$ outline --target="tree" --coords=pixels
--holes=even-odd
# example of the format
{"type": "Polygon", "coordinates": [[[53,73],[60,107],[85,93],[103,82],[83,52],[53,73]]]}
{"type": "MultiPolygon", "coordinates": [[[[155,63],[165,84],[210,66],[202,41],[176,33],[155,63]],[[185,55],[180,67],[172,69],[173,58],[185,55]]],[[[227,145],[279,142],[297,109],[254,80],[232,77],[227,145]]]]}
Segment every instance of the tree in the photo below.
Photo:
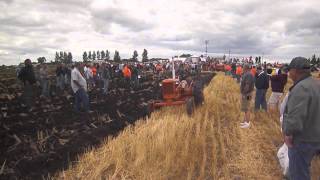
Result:
{"type": "Polygon", "coordinates": [[[317,62],[316,55],[314,54],[311,59],[311,64],[315,65],[317,62]]]}
{"type": "Polygon", "coordinates": [[[105,53],[102,49],[101,54],[101,59],[104,60],[105,60],[105,53]]]}
{"type": "Polygon", "coordinates": [[[61,63],[63,60],[63,53],[64,52],[60,51],[60,56],[59,57],[61,63]]]}
{"type": "Polygon", "coordinates": [[[121,60],[121,58],[118,51],[116,50],[115,49],[114,59],[112,59],[116,62],[120,62],[121,60]]]}
{"type": "Polygon", "coordinates": [[[180,58],[187,58],[193,56],[190,54],[184,54],[180,55],[180,58]]]}
{"type": "Polygon", "coordinates": [[[259,60],[258,57],[255,57],[255,60],[256,64],[257,64],[259,60]]]}
{"type": "Polygon", "coordinates": [[[40,63],[41,64],[46,62],[46,58],[44,57],[41,57],[37,58],[38,63],[40,63]]]}
{"type": "Polygon", "coordinates": [[[138,53],[135,49],[133,53],[132,61],[137,62],[138,60],[138,53]]]}
{"type": "Polygon", "coordinates": [[[83,54],[83,62],[87,62],[88,60],[88,56],[86,50],[83,54]]]}
{"type": "Polygon", "coordinates": [[[320,57],[318,57],[317,61],[317,65],[320,65],[320,57]]]}
{"type": "Polygon", "coordinates": [[[90,50],[89,53],[89,59],[92,60],[92,54],[90,50]]]}
{"type": "Polygon", "coordinates": [[[97,59],[100,60],[101,58],[100,51],[98,49],[97,54],[97,59]]]}
{"type": "Polygon", "coordinates": [[[72,53],[70,52],[68,52],[67,59],[66,63],[72,63],[73,57],[72,58],[72,53]]]}
{"type": "Polygon", "coordinates": [[[148,53],[146,49],[144,49],[142,55],[142,62],[147,62],[148,60],[148,53]]]}
{"type": "Polygon", "coordinates": [[[58,52],[56,52],[55,57],[55,62],[59,62],[60,59],[59,56],[58,52]]]}
{"type": "Polygon", "coordinates": [[[66,52],[63,52],[63,63],[67,63],[68,55],[66,52]]]}
{"type": "Polygon", "coordinates": [[[96,58],[96,53],[97,52],[93,51],[92,58],[94,61],[96,58]]]}
{"type": "Polygon", "coordinates": [[[105,59],[106,61],[110,60],[110,53],[107,49],[106,51],[105,59]]]}

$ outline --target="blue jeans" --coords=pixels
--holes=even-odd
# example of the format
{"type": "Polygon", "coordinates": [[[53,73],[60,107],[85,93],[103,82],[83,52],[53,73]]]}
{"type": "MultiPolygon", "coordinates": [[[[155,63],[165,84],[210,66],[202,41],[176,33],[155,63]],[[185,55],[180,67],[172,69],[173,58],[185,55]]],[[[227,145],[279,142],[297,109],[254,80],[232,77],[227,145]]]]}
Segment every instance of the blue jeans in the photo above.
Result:
{"type": "Polygon", "coordinates": [[[81,106],[82,105],[85,112],[88,112],[89,110],[89,98],[87,92],[82,88],[80,88],[75,94],[75,110],[76,112],[80,112],[81,106]]]}
{"type": "Polygon", "coordinates": [[[291,148],[288,149],[289,163],[289,174],[290,180],[309,180],[311,179],[310,174],[310,170],[311,162],[313,158],[316,154],[318,152],[320,152],[320,147],[312,144],[302,143],[298,144],[296,144],[291,148]]]}
{"type": "Polygon", "coordinates": [[[261,110],[260,109],[260,108],[264,109],[266,112],[267,110],[266,93],[268,91],[265,89],[256,89],[255,105],[255,111],[261,110]]]}

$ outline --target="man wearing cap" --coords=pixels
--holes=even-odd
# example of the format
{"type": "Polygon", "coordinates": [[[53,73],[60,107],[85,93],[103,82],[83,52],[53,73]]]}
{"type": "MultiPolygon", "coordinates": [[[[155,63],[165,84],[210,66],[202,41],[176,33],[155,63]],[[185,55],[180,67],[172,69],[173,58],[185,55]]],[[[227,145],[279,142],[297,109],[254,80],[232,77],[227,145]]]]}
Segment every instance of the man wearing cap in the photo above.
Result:
{"type": "Polygon", "coordinates": [[[296,57],[291,62],[289,66],[289,77],[293,80],[294,84],[290,89],[290,92],[287,104],[285,108],[282,127],[284,135],[284,140],[289,148],[288,152],[289,158],[289,175],[291,180],[310,180],[310,165],[313,158],[316,154],[320,152],[320,81],[316,80],[311,76],[310,63],[306,58],[300,57],[296,57]]]}
{"type": "Polygon", "coordinates": [[[266,96],[267,91],[269,87],[269,78],[266,72],[259,66],[258,68],[257,66],[257,71],[255,83],[256,90],[255,103],[255,111],[257,111],[261,109],[261,108],[266,111],[267,111],[267,107],[266,96]]]}

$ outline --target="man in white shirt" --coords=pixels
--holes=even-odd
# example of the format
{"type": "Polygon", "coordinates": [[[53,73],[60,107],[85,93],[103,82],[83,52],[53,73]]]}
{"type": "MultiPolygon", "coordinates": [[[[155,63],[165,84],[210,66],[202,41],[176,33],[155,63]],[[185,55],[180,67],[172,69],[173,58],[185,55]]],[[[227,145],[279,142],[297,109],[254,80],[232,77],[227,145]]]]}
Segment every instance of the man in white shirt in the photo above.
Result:
{"type": "Polygon", "coordinates": [[[87,83],[85,79],[81,73],[80,73],[79,69],[83,67],[82,66],[80,63],[76,63],[71,73],[71,85],[72,89],[75,94],[75,110],[76,112],[80,112],[81,105],[82,105],[85,112],[88,112],[89,110],[89,98],[87,92],[87,83]]]}

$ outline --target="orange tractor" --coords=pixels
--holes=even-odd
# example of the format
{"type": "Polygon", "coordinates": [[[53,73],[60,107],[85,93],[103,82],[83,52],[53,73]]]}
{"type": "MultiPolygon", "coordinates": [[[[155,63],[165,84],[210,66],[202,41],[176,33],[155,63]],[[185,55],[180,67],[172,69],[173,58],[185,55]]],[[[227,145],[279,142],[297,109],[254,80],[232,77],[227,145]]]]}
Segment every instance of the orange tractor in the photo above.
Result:
{"type": "Polygon", "coordinates": [[[182,105],[186,104],[187,113],[190,115],[192,114],[194,107],[194,99],[192,89],[192,82],[189,86],[186,81],[180,81],[177,79],[167,79],[163,80],[161,85],[162,95],[162,100],[156,100],[150,103],[151,112],[152,111],[157,108],[159,108],[165,106],[173,106],[182,105]]]}
{"type": "Polygon", "coordinates": [[[151,113],[154,109],[159,108],[165,106],[174,106],[186,104],[187,113],[190,115],[192,114],[195,105],[194,102],[194,98],[192,90],[193,84],[194,83],[189,81],[189,86],[186,80],[180,81],[179,80],[175,78],[175,70],[174,68],[175,64],[173,60],[172,61],[172,79],[166,79],[162,81],[161,85],[162,95],[162,99],[160,100],[156,100],[150,103],[149,106],[151,113]]]}

